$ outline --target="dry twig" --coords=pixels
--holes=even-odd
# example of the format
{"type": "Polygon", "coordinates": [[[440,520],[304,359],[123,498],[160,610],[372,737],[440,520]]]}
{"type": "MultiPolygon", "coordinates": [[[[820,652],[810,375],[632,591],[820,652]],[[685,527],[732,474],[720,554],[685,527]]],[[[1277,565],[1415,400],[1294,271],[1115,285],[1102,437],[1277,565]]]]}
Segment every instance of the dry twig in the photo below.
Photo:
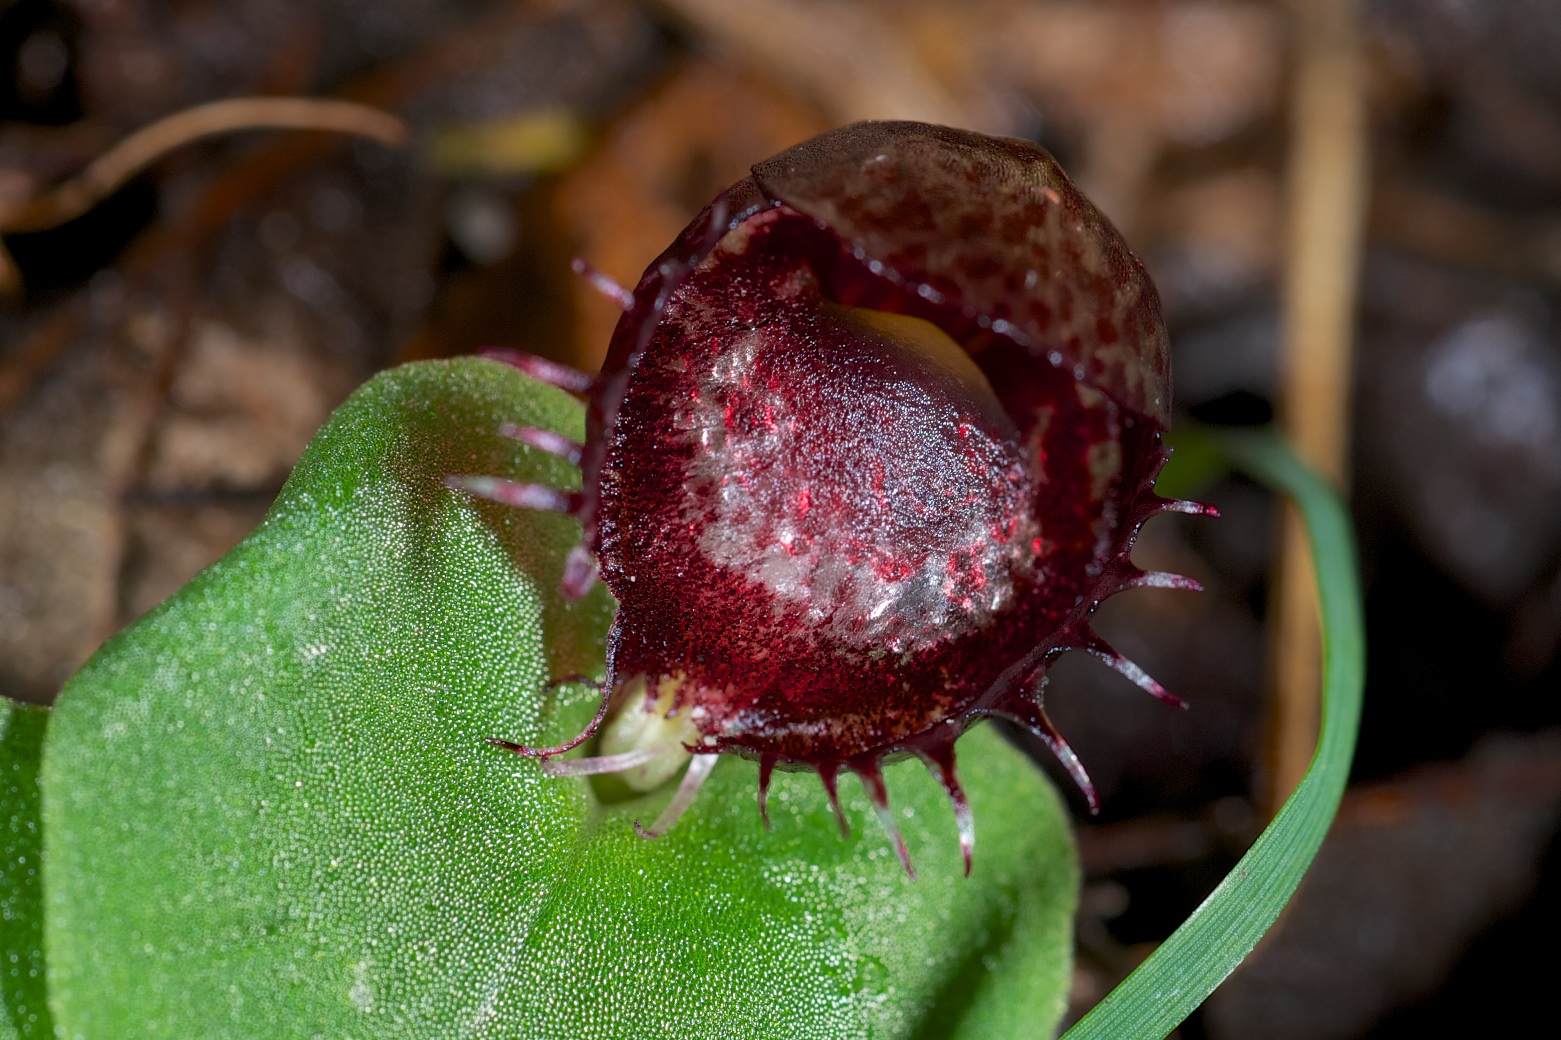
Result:
{"type": "MultiPolygon", "coordinates": [[[[147,167],[170,152],[199,139],[238,131],[258,129],[295,129],[357,134],[394,146],[404,144],[409,130],[402,120],[378,109],[349,101],[285,97],[253,97],[217,101],[185,109],[138,130],[88,165],[77,177],[9,212],[0,211],[0,233],[23,233],[47,230],[86,213],[147,167]]],[[[7,250],[0,243],[0,295],[14,296],[21,290],[21,274],[7,250]]]]}
{"type": "Polygon", "coordinates": [[[365,136],[393,146],[405,143],[408,131],[404,121],[376,108],[341,100],[277,97],[255,97],[223,100],[193,107],[163,118],[137,131],[91,163],[80,175],[7,215],[0,214],[0,230],[9,233],[43,231],[84,214],[148,166],[171,151],[202,138],[250,129],[295,129],[329,131],[365,136]]]}

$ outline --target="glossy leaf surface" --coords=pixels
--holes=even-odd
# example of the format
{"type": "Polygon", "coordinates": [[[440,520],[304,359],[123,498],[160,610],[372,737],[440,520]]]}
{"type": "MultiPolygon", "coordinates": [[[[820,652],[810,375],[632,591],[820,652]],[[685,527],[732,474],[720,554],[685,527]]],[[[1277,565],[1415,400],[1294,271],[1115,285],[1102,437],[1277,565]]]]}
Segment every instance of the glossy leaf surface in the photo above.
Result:
{"type": "Polygon", "coordinates": [[[944,792],[914,761],[886,772],[921,881],[907,880],[853,779],[842,787],[856,836],[840,839],[815,776],[781,775],[771,793],[772,832],[762,830],[754,804],[756,765],[724,757],[692,810],[666,838],[641,841],[630,822],[654,817],[669,792],[608,804],[586,780],[547,779],[536,763],[483,743],[489,735],[538,744],[573,734],[591,711],[591,691],[546,695],[548,677],[600,671],[611,602],[600,592],[572,606],[556,596],[563,554],[579,530],[565,518],[475,503],[443,486],[446,473],[490,473],[566,485],[567,467],[497,435],[501,421],[580,434],[581,409],[569,399],[492,362],[472,360],[399,368],[362,388],[317,436],[263,526],[235,551],[107,647],[67,686],[51,723],[43,764],[51,1002],[64,1037],[762,1037],[1035,1036],[1048,1034],[1064,1006],[1077,871],[1061,805],[1038,771],[985,727],[959,745],[980,831],[973,877],[965,881],[944,792]]]}

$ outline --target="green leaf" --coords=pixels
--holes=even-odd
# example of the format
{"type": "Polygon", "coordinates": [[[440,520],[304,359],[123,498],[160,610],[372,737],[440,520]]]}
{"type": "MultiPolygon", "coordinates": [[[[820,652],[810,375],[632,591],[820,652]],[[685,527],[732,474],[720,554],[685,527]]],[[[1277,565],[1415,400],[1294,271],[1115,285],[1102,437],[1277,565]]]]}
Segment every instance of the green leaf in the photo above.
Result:
{"type": "Polygon", "coordinates": [[[905,878],[854,780],[843,786],[857,837],[841,840],[815,777],[786,773],[772,789],[773,832],[758,823],[755,764],[723,758],[690,813],[664,839],[639,840],[630,821],[652,819],[669,792],[607,804],[586,781],[545,778],[536,763],[483,743],[488,735],[537,744],[570,736],[592,712],[588,697],[544,694],[549,676],[600,672],[611,602],[602,592],[571,606],[555,596],[563,555],[579,531],[568,519],[480,504],[444,488],[446,473],[490,473],[564,486],[572,470],[496,434],[501,420],[580,434],[579,405],[493,362],[471,360],[399,368],[362,388],[317,436],[263,526],[235,551],[102,651],[65,689],[50,726],[43,764],[51,1002],[64,1038],[485,1037],[531,1038],[1025,1036],[1051,1029],[1064,1007],[1077,872],[1062,806],[1035,769],[989,730],[970,733],[959,749],[980,832],[973,878],[962,878],[954,824],[940,787],[913,761],[890,768],[887,778],[922,880],[905,878]]]}
{"type": "Polygon", "coordinates": [[[0,1040],[53,1037],[53,1029],[46,1002],[46,983],[43,951],[40,798],[38,784],[39,762],[49,714],[46,709],[0,698],[0,1040]]]}
{"type": "Polygon", "coordinates": [[[1349,511],[1331,486],[1299,462],[1282,441],[1268,432],[1228,432],[1214,435],[1213,442],[1239,468],[1291,498],[1300,509],[1311,545],[1320,600],[1323,641],[1323,714],[1318,748],[1307,772],[1284,806],[1235,868],[1185,923],[1119,986],[1063,1036],[1063,1040],[1156,1040],[1167,1035],[1223,981],[1255,946],[1291,897],[1326,835],[1347,783],[1360,721],[1365,668],[1364,621],[1349,511]]]}

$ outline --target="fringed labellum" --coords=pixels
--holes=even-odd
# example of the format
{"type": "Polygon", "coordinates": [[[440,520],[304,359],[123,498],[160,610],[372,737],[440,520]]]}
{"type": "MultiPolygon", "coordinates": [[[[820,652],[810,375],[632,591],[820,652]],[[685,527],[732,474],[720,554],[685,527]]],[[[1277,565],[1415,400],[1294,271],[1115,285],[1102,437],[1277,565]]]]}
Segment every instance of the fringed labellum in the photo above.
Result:
{"type": "Polygon", "coordinates": [[[881,773],[886,758],[919,755],[942,781],[954,805],[968,873],[974,825],[955,772],[955,738],[983,716],[1004,717],[1032,730],[1055,751],[1095,807],[1091,782],[1044,712],[1040,697],[1048,661],[1067,650],[1086,650],[1169,704],[1181,703],[1092,632],[1090,615],[1106,597],[1133,586],[1196,587],[1190,579],[1138,570],[1128,556],[1139,526],[1160,510],[1205,511],[1154,493],[1169,412],[1169,351],[1156,293],[1140,262],[1043,149],[1028,143],[909,122],[869,122],[826,133],[763,162],[711,204],[628,292],[605,285],[625,307],[601,375],[593,378],[523,354],[500,356],[536,376],[589,397],[587,443],[578,446],[541,431],[512,431],[531,445],[580,461],[584,480],[579,494],[479,477],[452,477],[453,486],[523,507],[564,509],[580,519],[585,537],[566,568],[566,593],[580,596],[599,573],[617,599],[601,713],[589,729],[562,747],[510,749],[551,760],[604,727],[596,758],[544,763],[555,774],[619,771],[640,790],[663,783],[694,754],[671,806],[644,834],[661,834],[688,805],[719,753],[734,752],[760,761],[760,812],[773,768],[817,770],[834,804],[841,769],[857,773],[908,870],[881,773]]]}

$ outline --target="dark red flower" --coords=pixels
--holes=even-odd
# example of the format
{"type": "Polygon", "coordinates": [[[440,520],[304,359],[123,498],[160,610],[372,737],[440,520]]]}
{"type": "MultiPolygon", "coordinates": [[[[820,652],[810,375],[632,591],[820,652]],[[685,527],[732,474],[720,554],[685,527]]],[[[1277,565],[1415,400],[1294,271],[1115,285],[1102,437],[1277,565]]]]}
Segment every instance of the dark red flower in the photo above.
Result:
{"type": "MultiPolygon", "coordinates": [[[[652,750],[689,744],[696,756],[671,807],[647,833],[660,833],[685,808],[720,751],[760,760],[760,805],[773,767],[816,769],[832,798],[841,768],[858,772],[903,858],[880,770],[885,757],[916,753],[938,773],[956,807],[967,868],[974,828],[954,771],[955,738],[984,715],[1025,725],[1053,747],[1095,805],[1087,775],[1046,718],[1039,695],[1047,662],[1070,648],[1091,652],[1167,703],[1181,703],[1092,633],[1089,616],[1106,596],[1136,585],[1195,587],[1189,579],[1138,570],[1128,552],[1141,524],[1160,510],[1203,511],[1154,494],[1169,410],[1169,353],[1156,293],[1140,262],[1043,149],[1025,142],[913,123],[881,121],[834,130],[761,163],[707,208],[622,299],[626,306],[601,375],[592,379],[519,354],[505,359],[589,397],[587,444],[573,447],[538,431],[519,432],[530,444],[581,458],[584,490],[576,495],[484,478],[455,478],[458,486],[514,504],[568,509],[586,533],[568,568],[566,592],[588,589],[596,562],[617,602],[601,716],[616,710],[597,758],[550,764],[553,772],[640,771],[641,787],[662,782],[679,763],[652,750]]],[[[595,725],[565,747],[516,750],[551,758],[590,736],[595,725]]]]}

